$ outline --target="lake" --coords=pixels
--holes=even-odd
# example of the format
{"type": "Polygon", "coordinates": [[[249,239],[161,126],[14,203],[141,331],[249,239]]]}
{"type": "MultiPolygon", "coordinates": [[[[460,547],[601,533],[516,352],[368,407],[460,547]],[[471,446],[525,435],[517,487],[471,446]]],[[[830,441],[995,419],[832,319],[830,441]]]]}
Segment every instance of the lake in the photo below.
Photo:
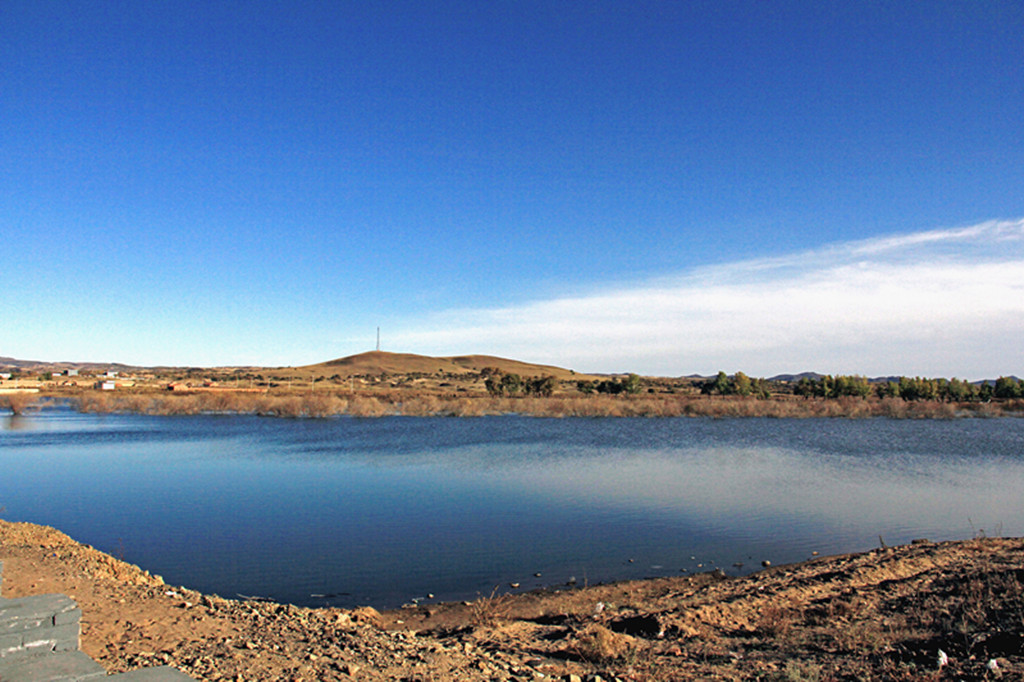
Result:
{"type": "Polygon", "coordinates": [[[763,559],[778,564],[826,554],[863,550],[922,537],[937,540],[969,538],[977,534],[1024,536],[1024,419],[899,420],[879,419],[547,419],[516,416],[469,418],[286,419],[215,415],[188,417],[81,414],[60,406],[25,416],[0,416],[0,517],[51,525],[82,541],[163,576],[168,583],[226,596],[253,595],[301,605],[392,607],[433,594],[437,600],[472,599],[519,582],[524,589],[696,572],[720,567],[732,575],[756,570],[763,559]]]}

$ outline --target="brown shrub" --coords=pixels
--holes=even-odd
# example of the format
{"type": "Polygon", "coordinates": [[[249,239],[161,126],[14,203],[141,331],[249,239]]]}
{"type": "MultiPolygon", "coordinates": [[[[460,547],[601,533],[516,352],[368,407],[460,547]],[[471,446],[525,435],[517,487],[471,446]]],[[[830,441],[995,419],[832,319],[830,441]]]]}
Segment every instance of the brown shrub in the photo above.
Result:
{"type": "Polygon", "coordinates": [[[615,632],[599,624],[591,624],[576,635],[570,645],[571,651],[586,661],[608,661],[620,658],[636,649],[637,641],[631,636],[615,632]]]}
{"type": "Polygon", "coordinates": [[[31,409],[37,405],[39,398],[38,393],[20,392],[0,394],[0,407],[7,407],[16,415],[20,415],[31,409]]]}
{"type": "Polygon", "coordinates": [[[308,417],[321,418],[343,414],[347,409],[348,405],[348,401],[336,395],[326,394],[312,394],[307,396],[303,400],[303,414],[308,417]]]}
{"type": "Polygon", "coordinates": [[[107,393],[96,391],[86,391],[76,397],[74,401],[78,410],[87,413],[108,413],[114,411],[112,396],[107,393]]]}
{"type": "Polygon", "coordinates": [[[134,413],[149,414],[153,408],[153,397],[143,394],[130,394],[122,396],[118,396],[116,402],[118,411],[122,411],[134,413]]]}
{"type": "Polygon", "coordinates": [[[493,627],[503,620],[507,620],[509,616],[511,607],[511,597],[507,595],[498,595],[498,586],[494,586],[489,596],[480,596],[470,604],[470,622],[477,627],[493,627]]]}
{"type": "Polygon", "coordinates": [[[347,414],[359,417],[381,417],[392,412],[385,403],[375,397],[355,396],[348,401],[347,414]]]}
{"type": "Polygon", "coordinates": [[[772,637],[781,638],[789,635],[794,625],[802,621],[803,617],[802,608],[795,602],[788,603],[768,603],[760,612],[757,624],[757,630],[763,634],[772,637]]]}

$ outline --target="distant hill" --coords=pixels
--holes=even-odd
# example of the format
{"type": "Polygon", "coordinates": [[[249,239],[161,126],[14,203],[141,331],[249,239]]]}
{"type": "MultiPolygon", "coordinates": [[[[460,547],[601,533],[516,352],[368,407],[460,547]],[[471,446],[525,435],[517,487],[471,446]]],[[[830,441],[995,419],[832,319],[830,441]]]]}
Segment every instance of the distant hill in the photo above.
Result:
{"type": "Polygon", "coordinates": [[[815,372],[803,372],[798,374],[780,374],[769,378],[769,381],[797,382],[805,378],[817,381],[825,375],[815,372]]]}
{"type": "Polygon", "coordinates": [[[18,370],[31,372],[46,371],[62,371],[68,369],[74,369],[90,371],[133,371],[141,368],[118,363],[73,362],[65,361],[55,362],[49,361],[23,360],[7,357],[0,357],[0,368],[8,370],[18,370]]]}
{"type": "Polygon", "coordinates": [[[427,374],[444,373],[460,374],[467,373],[477,373],[488,367],[494,367],[506,372],[529,376],[550,375],[562,380],[590,378],[572,370],[554,366],[528,363],[510,359],[484,355],[473,355],[438,357],[380,351],[370,351],[313,365],[294,368],[307,374],[330,376],[336,374],[344,376],[423,373],[427,374]]]}

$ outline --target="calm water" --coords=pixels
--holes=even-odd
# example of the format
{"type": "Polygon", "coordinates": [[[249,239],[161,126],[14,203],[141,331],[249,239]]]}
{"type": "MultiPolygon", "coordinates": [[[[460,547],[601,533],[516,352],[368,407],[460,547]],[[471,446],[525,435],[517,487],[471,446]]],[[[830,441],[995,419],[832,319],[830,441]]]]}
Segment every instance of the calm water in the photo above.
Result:
{"type": "Polygon", "coordinates": [[[226,596],[257,595],[297,604],[394,606],[431,593],[444,600],[473,598],[513,581],[529,587],[664,575],[722,567],[731,573],[748,572],[766,558],[777,564],[823,554],[867,549],[917,538],[960,539],[977,533],[1024,535],[1024,419],[936,421],[874,420],[425,418],[290,420],[240,416],[152,417],[133,415],[83,415],[59,408],[19,418],[0,415],[0,504],[3,518],[54,525],[75,538],[162,575],[168,582],[226,596]]]}

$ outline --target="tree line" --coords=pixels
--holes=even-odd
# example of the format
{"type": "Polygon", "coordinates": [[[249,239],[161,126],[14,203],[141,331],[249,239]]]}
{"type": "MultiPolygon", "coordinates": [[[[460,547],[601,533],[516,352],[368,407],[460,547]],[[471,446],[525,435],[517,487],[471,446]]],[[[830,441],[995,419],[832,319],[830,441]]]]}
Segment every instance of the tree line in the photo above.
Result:
{"type": "Polygon", "coordinates": [[[481,372],[485,377],[485,386],[488,393],[493,396],[513,396],[522,394],[548,397],[553,394],[558,382],[554,376],[529,377],[522,377],[518,374],[505,372],[497,368],[486,368],[481,372]]]}
{"type": "Polygon", "coordinates": [[[724,395],[755,396],[762,399],[766,399],[772,396],[768,380],[761,378],[752,379],[745,373],[738,371],[731,378],[723,371],[719,371],[715,378],[701,384],[701,395],[724,395]]]}
{"type": "Polygon", "coordinates": [[[907,401],[934,400],[949,402],[965,402],[1020,398],[1024,397],[1024,382],[1013,377],[999,377],[994,383],[986,382],[975,384],[959,379],[907,377],[872,384],[865,377],[842,375],[833,377],[829,375],[816,379],[804,377],[794,386],[793,391],[796,396],[831,398],[847,396],[867,398],[873,395],[879,398],[900,398],[907,401]]]}
{"type": "Polygon", "coordinates": [[[623,393],[630,394],[636,394],[640,392],[642,387],[641,380],[638,374],[631,373],[621,379],[609,379],[598,381],[590,381],[582,380],[576,382],[577,390],[585,394],[597,393],[614,395],[623,393]]]}

